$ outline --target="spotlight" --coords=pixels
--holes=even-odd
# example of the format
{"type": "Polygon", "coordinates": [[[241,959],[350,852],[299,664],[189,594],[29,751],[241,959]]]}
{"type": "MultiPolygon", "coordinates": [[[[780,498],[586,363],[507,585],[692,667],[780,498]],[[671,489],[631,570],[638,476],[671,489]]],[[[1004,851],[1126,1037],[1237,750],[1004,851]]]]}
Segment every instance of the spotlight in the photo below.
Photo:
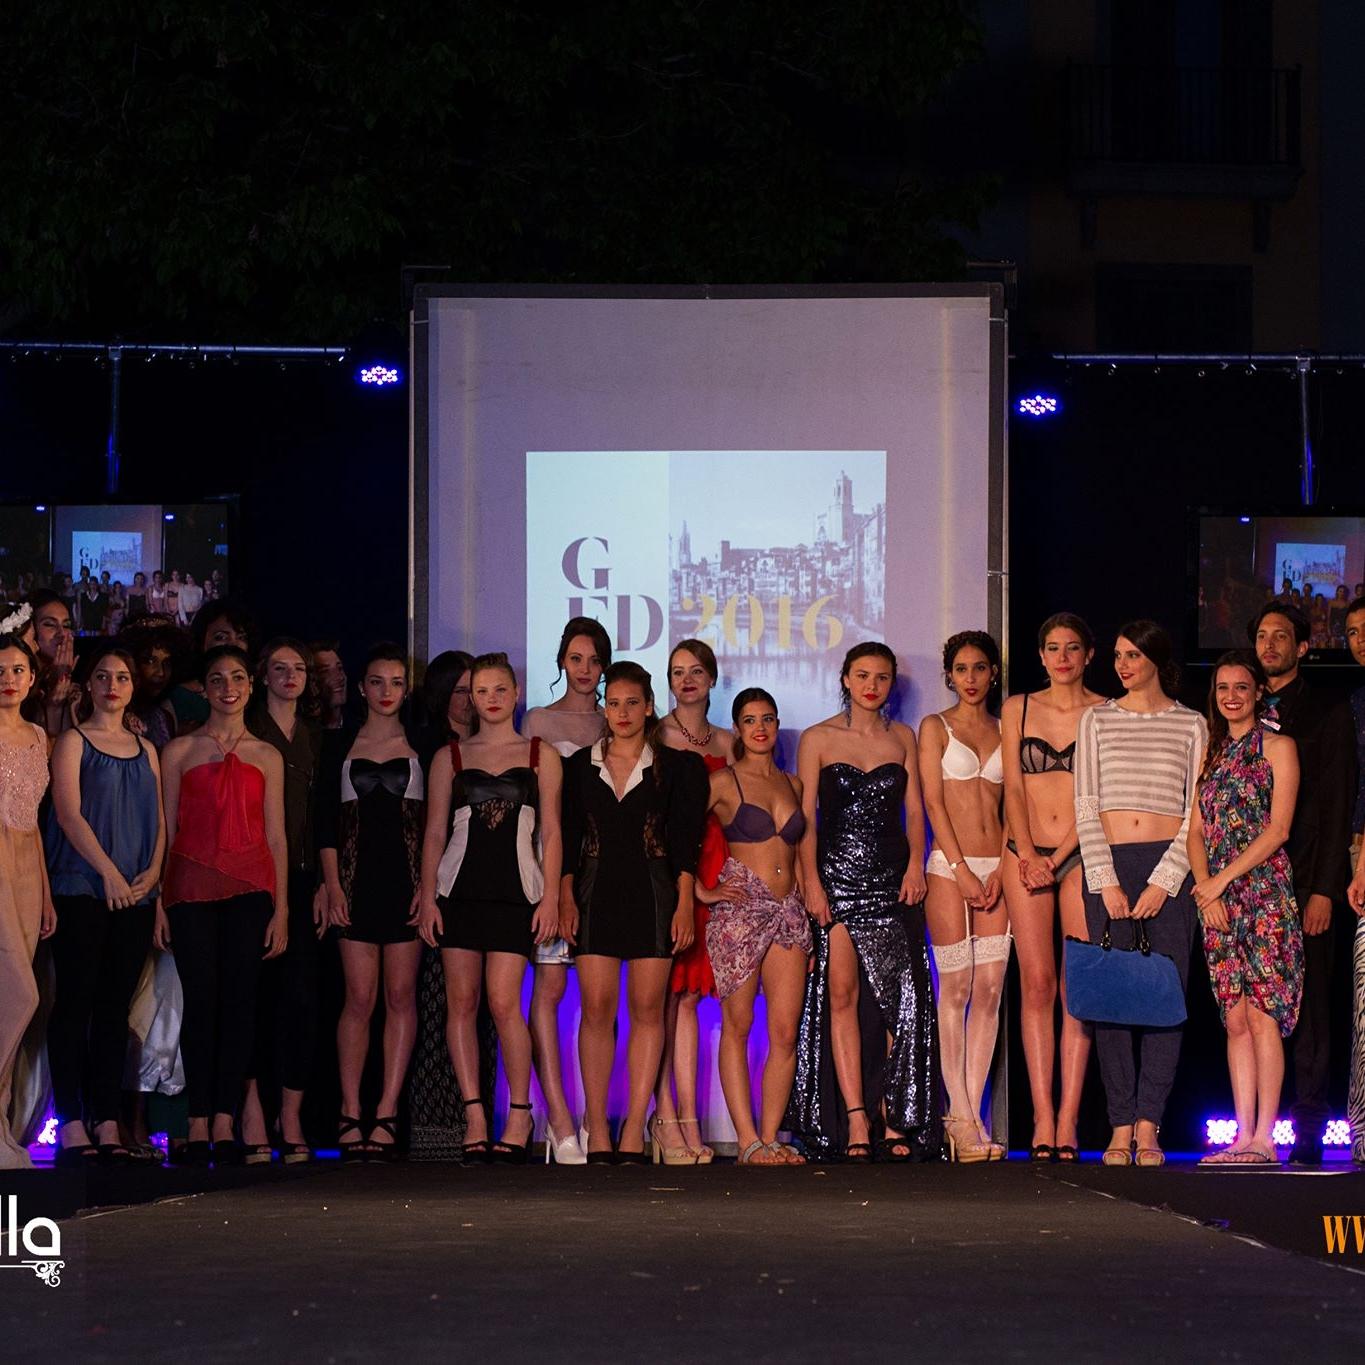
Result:
{"type": "Polygon", "coordinates": [[[1238,521],[1242,524],[1251,524],[1252,518],[1248,516],[1241,516],[1238,521]]]}
{"type": "Polygon", "coordinates": [[[1230,1118],[1213,1117],[1206,1120],[1206,1141],[1209,1146],[1229,1146],[1236,1140],[1238,1129],[1237,1120],[1230,1118]]]}
{"type": "Polygon", "coordinates": [[[401,384],[401,371],[396,367],[377,363],[359,368],[356,373],[356,382],[363,386],[374,387],[383,387],[401,384]]]}
{"type": "Polygon", "coordinates": [[[36,1139],[37,1143],[44,1146],[57,1146],[57,1132],[59,1125],[59,1118],[55,1115],[49,1115],[43,1125],[36,1139]]]}
{"type": "Polygon", "coordinates": [[[174,513],[165,513],[162,519],[166,522],[173,522],[177,519],[174,513]]]}
{"type": "Polygon", "coordinates": [[[1342,1117],[1328,1120],[1323,1132],[1322,1139],[1325,1146],[1342,1147],[1351,1146],[1351,1129],[1348,1121],[1342,1117]]]}
{"type": "Polygon", "coordinates": [[[1021,415],[1037,418],[1055,416],[1061,409],[1060,401],[1056,396],[1039,393],[1022,397],[1018,400],[1017,411],[1021,415]]]}
{"type": "Polygon", "coordinates": [[[1292,1146],[1297,1138],[1292,1120],[1286,1119],[1278,1119],[1275,1123],[1272,1130],[1272,1141],[1277,1146],[1292,1146]]]}
{"type": "Polygon", "coordinates": [[[36,513],[43,513],[47,511],[46,505],[36,505],[34,509],[36,513]]]}

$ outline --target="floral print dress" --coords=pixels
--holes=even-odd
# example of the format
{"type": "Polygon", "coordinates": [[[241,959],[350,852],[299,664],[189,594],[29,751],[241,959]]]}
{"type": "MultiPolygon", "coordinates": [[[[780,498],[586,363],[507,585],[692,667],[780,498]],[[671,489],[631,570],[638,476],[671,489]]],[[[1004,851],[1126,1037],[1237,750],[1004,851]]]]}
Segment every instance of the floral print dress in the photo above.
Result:
{"type": "MultiPolygon", "coordinates": [[[[1204,925],[1203,942],[1213,989],[1222,1015],[1244,995],[1251,1006],[1276,1019],[1283,1037],[1293,1032],[1300,1008],[1304,966],[1302,935],[1288,855],[1282,847],[1269,858],[1232,882],[1223,896],[1230,928],[1225,933],[1204,925]]],[[[1199,788],[1199,804],[1210,871],[1215,875],[1228,866],[1263,832],[1271,815],[1273,772],[1263,752],[1263,730],[1258,726],[1239,739],[1229,741],[1199,788]]]]}

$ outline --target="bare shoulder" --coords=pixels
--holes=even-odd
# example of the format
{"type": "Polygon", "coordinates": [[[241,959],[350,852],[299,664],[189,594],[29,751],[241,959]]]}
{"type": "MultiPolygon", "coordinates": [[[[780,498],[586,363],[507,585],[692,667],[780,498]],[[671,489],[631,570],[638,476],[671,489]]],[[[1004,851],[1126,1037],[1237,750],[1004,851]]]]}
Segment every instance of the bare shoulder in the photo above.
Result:
{"type": "Polygon", "coordinates": [[[804,789],[804,785],[801,779],[797,776],[789,774],[788,778],[794,790],[796,796],[799,802],[803,795],[804,789]]]}
{"type": "Polygon", "coordinates": [[[537,758],[537,764],[541,769],[557,775],[562,771],[562,759],[557,750],[550,743],[541,743],[537,758]]]}
{"type": "Polygon", "coordinates": [[[1001,707],[1000,718],[1002,722],[1007,720],[1015,721],[1022,712],[1023,703],[1027,696],[1028,692],[1024,692],[1011,695],[1004,700],[1001,707]]]}
{"type": "MultiPolygon", "coordinates": [[[[941,740],[946,734],[946,725],[941,715],[936,712],[930,712],[921,719],[919,737],[921,741],[931,740],[941,740]]],[[[900,726],[905,732],[911,736],[911,743],[914,743],[914,735],[908,726],[900,726]]]]}
{"type": "Polygon", "coordinates": [[[541,737],[546,708],[538,706],[527,710],[523,718],[521,730],[524,737],[529,738],[541,737]]]}

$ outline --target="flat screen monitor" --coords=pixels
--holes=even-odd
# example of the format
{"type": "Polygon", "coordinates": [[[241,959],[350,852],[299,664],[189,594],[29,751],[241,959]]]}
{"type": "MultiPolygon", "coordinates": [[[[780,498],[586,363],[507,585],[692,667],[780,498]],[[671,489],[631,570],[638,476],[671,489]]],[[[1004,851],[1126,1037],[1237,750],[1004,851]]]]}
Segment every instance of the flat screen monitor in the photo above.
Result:
{"type": "Polygon", "coordinates": [[[1323,509],[1260,515],[1202,510],[1196,514],[1196,638],[1200,653],[1206,657],[1248,643],[1246,625],[1265,602],[1275,599],[1291,602],[1302,609],[1311,623],[1310,660],[1326,663],[1349,661],[1345,637],[1346,606],[1365,591],[1365,513],[1323,509]]]}

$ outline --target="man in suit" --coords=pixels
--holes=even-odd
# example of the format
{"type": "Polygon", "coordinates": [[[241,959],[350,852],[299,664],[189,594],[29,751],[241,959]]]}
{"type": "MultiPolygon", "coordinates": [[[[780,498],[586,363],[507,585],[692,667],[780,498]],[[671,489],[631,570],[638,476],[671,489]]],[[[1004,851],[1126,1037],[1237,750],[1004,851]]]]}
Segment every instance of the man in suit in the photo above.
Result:
{"type": "Polygon", "coordinates": [[[1291,1164],[1320,1165],[1322,1160],[1322,1134],[1327,1119],[1330,1052],[1330,990],[1334,955],[1333,906],[1343,898],[1350,877],[1349,838],[1357,785],[1355,737],[1348,707],[1311,686],[1299,671],[1312,631],[1307,616],[1293,604],[1274,600],[1263,606],[1248,628],[1256,653],[1269,679],[1268,718],[1297,743],[1301,778],[1295,814],[1287,846],[1304,936],[1305,973],[1299,1020],[1290,1042],[1295,1088],[1293,1115],[1296,1138],[1290,1158],[1291,1164]]]}

